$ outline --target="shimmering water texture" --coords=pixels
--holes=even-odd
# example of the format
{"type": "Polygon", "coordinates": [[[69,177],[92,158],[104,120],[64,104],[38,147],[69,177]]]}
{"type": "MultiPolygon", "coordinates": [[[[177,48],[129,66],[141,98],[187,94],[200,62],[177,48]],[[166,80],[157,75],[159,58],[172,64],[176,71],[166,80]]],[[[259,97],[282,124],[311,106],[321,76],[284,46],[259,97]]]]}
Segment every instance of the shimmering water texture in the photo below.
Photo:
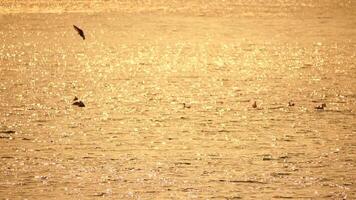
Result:
{"type": "Polygon", "coordinates": [[[356,69],[355,62],[356,42],[356,9],[353,1],[291,1],[216,1],[153,1],[96,1],[37,1],[28,4],[7,0],[0,3],[0,140],[0,199],[274,199],[355,199],[356,93],[356,69]],[[85,31],[85,41],[73,30],[73,24],[85,31]],[[80,101],[86,106],[79,106],[80,101]]]}

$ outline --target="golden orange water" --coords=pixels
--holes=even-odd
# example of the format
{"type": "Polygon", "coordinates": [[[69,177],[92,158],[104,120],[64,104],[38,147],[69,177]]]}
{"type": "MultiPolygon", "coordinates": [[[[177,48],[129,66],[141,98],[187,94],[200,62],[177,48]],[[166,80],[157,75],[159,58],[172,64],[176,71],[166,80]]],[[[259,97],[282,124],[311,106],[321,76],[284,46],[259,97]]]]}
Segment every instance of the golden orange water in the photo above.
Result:
{"type": "Polygon", "coordinates": [[[271,199],[355,199],[356,93],[356,5],[352,0],[320,1],[301,0],[263,1],[254,0],[246,1],[163,0],[151,1],[97,0],[65,1],[17,1],[3,0],[0,6],[0,199],[271,199]],[[83,29],[87,40],[82,40],[73,29],[73,23],[83,29]],[[86,104],[82,108],[72,105],[75,95],[86,104]],[[328,106],[323,109],[314,109],[323,103],[328,106]]]}

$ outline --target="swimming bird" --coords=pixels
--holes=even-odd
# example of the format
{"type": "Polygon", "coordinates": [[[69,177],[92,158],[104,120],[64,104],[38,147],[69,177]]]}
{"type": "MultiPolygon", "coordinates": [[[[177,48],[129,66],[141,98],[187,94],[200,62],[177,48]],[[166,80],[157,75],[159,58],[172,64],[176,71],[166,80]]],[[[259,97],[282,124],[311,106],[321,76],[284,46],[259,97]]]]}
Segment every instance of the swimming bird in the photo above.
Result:
{"type": "Polygon", "coordinates": [[[183,103],[183,108],[189,108],[187,109],[191,108],[191,105],[187,105],[186,103],[183,103]]]}
{"type": "Polygon", "coordinates": [[[74,28],[77,32],[82,38],[84,41],[85,39],[84,31],[78,27],[74,25],[73,26],[74,28]]]}
{"type": "Polygon", "coordinates": [[[257,108],[257,104],[255,100],[253,104],[252,103],[252,108],[257,108]]]}
{"type": "Polygon", "coordinates": [[[326,106],[325,102],[324,104],[323,102],[322,104],[315,107],[314,108],[318,110],[324,110],[324,109],[326,106]]]}
{"type": "Polygon", "coordinates": [[[73,100],[72,106],[73,105],[75,105],[79,107],[85,107],[85,104],[80,100],[79,99],[79,98],[75,96],[73,100]]]}
{"type": "Polygon", "coordinates": [[[75,105],[79,107],[85,107],[85,104],[81,101],[76,101],[71,105],[75,105]]]}

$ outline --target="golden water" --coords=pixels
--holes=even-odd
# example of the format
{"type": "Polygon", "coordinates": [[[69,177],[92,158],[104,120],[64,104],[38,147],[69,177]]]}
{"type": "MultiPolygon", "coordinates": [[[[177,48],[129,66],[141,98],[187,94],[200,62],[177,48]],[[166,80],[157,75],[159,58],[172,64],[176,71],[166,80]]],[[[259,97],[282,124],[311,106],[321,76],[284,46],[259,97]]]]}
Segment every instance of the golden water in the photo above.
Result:
{"type": "Polygon", "coordinates": [[[355,179],[356,87],[355,53],[356,49],[356,13],[353,1],[243,1],[167,1],[55,1],[51,4],[44,1],[5,1],[0,2],[0,122],[0,199],[93,199],[98,198],[121,199],[356,199],[355,179]],[[73,23],[84,29],[87,39],[83,40],[73,31],[73,23]],[[87,106],[83,108],[72,106],[72,100],[77,95],[87,106]],[[321,111],[313,108],[326,102],[327,107],[321,111]],[[289,101],[295,102],[295,106],[288,106],[289,101]],[[251,108],[255,100],[258,108],[251,108]]]}

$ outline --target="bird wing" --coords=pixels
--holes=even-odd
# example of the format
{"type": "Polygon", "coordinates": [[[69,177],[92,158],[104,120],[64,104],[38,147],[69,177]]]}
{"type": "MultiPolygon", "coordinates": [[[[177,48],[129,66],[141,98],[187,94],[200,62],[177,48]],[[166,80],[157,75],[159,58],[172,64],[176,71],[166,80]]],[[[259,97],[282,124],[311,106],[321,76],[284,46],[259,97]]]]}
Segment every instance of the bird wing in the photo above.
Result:
{"type": "Polygon", "coordinates": [[[73,24],[74,29],[79,33],[83,31],[78,27],[74,25],[73,24]]]}
{"type": "Polygon", "coordinates": [[[85,39],[84,31],[78,27],[74,25],[73,26],[74,28],[83,39],[85,39]]]}

